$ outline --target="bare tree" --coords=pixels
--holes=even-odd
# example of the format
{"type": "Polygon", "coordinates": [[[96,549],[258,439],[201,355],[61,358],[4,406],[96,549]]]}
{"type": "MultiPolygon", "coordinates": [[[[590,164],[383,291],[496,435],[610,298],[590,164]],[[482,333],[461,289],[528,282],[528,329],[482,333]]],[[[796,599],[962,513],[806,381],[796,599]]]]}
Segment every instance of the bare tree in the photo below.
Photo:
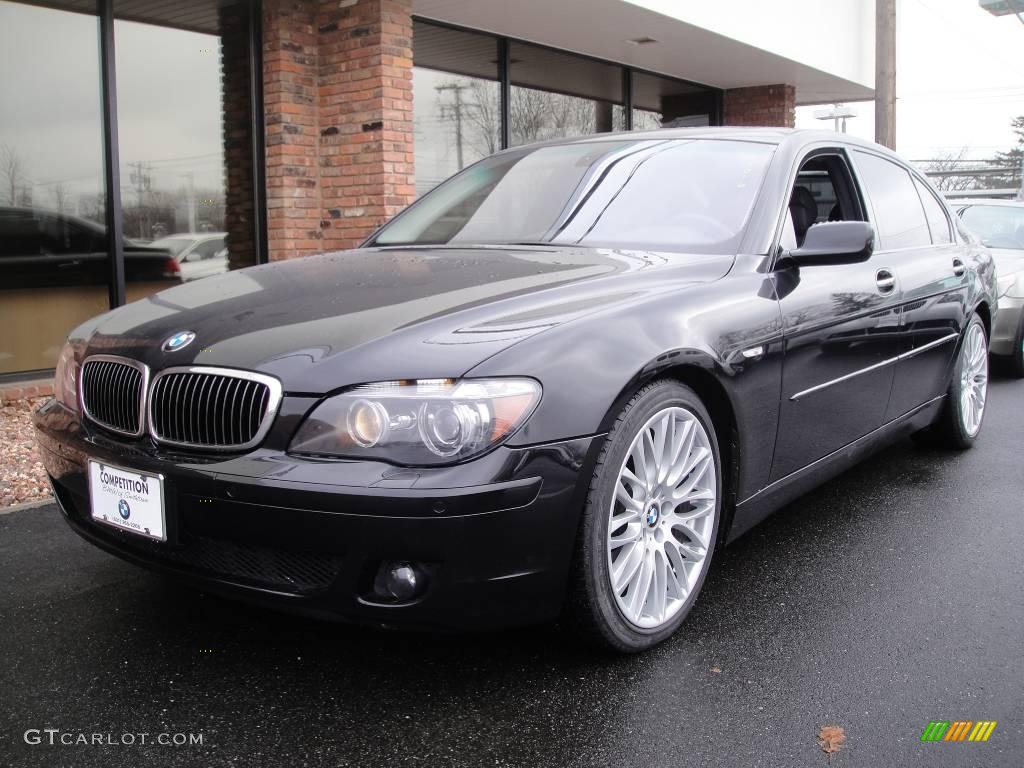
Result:
{"type": "Polygon", "coordinates": [[[925,165],[923,169],[940,191],[947,192],[961,191],[976,188],[978,184],[978,177],[963,172],[970,170],[971,161],[965,160],[969,147],[963,147],[954,152],[938,153],[937,157],[925,165]]]}
{"type": "Polygon", "coordinates": [[[56,210],[61,213],[67,212],[69,208],[70,194],[68,187],[62,183],[56,183],[51,188],[51,194],[54,199],[54,205],[56,210]]]}
{"type": "Polygon", "coordinates": [[[501,125],[500,92],[493,82],[473,79],[469,81],[471,101],[466,113],[466,118],[469,128],[466,139],[467,143],[479,156],[486,156],[494,153],[500,149],[500,129],[501,125]]]}
{"type": "Polygon", "coordinates": [[[3,183],[3,188],[7,195],[7,201],[9,205],[17,205],[20,198],[24,198],[24,193],[20,188],[27,183],[24,166],[17,150],[4,143],[0,147],[0,179],[3,183]]]}

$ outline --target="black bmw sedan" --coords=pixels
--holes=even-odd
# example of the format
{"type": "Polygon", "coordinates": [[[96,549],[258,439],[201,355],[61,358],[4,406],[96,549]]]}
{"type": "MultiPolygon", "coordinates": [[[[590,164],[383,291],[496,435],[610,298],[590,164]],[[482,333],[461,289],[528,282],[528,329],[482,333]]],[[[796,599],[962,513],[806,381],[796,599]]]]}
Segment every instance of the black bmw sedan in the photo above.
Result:
{"type": "Polygon", "coordinates": [[[995,307],[994,267],[986,251],[959,233],[945,204],[918,173],[882,147],[829,133],[719,128],[599,136],[503,151],[464,170],[409,207],[356,250],[255,267],[175,287],[93,319],[72,332],[58,364],[55,397],[34,415],[41,452],[67,523],[85,539],[117,556],[223,594],[323,617],[376,624],[445,628],[497,627],[563,617],[592,640],[623,652],[646,649],[676,631],[697,598],[715,552],[777,508],[886,443],[905,435],[966,449],[981,431],[987,392],[987,345],[995,307]]]}

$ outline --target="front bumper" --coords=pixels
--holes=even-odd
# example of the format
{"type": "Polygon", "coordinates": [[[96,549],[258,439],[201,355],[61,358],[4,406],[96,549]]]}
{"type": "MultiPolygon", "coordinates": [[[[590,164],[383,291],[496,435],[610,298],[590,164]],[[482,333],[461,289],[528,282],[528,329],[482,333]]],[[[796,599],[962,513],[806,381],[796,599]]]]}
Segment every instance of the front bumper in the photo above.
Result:
{"type": "Polygon", "coordinates": [[[144,440],[126,443],[72,417],[60,404],[50,400],[33,416],[43,461],[68,524],[86,540],[126,560],[228,596],[313,616],[363,623],[454,629],[490,628],[549,620],[561,611],[580,512],[593,459],[593,436],[528,448],[501,448],[465,465],[425,470],[404,469],[382,463],[305,459],[269,447],[234,457],[175,454],[144,440]],[[86,464],[88,458],[165,477],[166,543],[145,539],[92,520],[90,516],[86,464]],[[385,601],[374,590],[374,578],[383,562],[412,561],[426,574],[425,592],[406,602],[385,601]]]}
{"type": "Polygon", "coordinates": [[[1018,335],[1024,312],[1024,298],[1015,298],[1008,296],[1003,296],[999,301],[990,343],[990,352],[995,355],[1008,356],[1016,352],[1015,346],[1018,342],[1018,335]]]}

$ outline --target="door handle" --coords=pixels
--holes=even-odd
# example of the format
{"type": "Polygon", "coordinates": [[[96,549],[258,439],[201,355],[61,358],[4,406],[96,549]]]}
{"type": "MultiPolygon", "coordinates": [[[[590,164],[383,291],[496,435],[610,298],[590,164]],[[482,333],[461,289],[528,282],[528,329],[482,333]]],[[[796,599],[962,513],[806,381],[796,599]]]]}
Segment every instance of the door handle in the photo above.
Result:
{"type": "Polygon", "coordinates": [[[879,269],[876,273],[876,284],[879,292],[884,294],[892,292],[896,285],[896,279],[892,272],[887,269],[879,269]]]}
{"type": "Polygon", "coordinates": [[[955,276],[959,277],[964,275],[966,271],[966,268],[962,261],[958,258],[953,258],[953,272],[955,276]]]}

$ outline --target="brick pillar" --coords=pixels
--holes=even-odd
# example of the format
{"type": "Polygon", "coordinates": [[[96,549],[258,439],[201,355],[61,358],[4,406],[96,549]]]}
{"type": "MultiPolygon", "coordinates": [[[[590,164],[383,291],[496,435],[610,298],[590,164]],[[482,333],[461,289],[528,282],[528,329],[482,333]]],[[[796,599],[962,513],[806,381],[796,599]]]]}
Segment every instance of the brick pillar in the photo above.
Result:
{"type": "Polygon", "coordinates": [[[723,96],[723,123],[728,126],[754,126],[795,127],[795,87],[791,85],[779,84],[775,85],[749,87],[726,90],[723,96]]]}
{"type": "Polygon", "coordinates": [[[264,7],[264,97],[266,118],[268,223],[270,259],[276,260],[353,246],[414,198],[412,110],[412,39],[411,0],[266,0],[264,7]]]}
{"type": "Polygon", "coordinates": [[[230,270],[255,264],[252,143],[254,139],[252,133],[250,93],[249,18],[252,6],[247,2],[219,8],[219,27],[221,38],[221,54],[223,121],[223,138],[225,169],[225,226],[230,270]]]}

